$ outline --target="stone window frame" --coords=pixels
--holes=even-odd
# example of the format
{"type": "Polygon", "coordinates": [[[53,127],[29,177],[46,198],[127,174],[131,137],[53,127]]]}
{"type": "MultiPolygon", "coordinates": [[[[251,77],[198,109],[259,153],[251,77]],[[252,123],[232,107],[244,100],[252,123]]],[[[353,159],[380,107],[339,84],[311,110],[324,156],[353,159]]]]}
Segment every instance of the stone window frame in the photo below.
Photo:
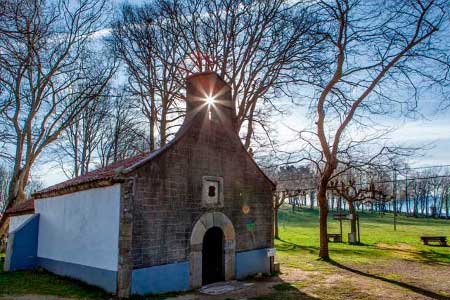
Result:
{"type": "Polygon", "coordinates": [[[223,177],[215,176],[203,176],[202,179],[202,206],[205,207],[222,207],[224,206],[224,202],[223,181],[223,177]],[[212,182],[210,181],[217,182],[218,184],[218,192],[217,190],[218,196],[218,202],[216,203],[208,203],[205,193],[207,192],[205,189],[207,182],[212,182]]]}

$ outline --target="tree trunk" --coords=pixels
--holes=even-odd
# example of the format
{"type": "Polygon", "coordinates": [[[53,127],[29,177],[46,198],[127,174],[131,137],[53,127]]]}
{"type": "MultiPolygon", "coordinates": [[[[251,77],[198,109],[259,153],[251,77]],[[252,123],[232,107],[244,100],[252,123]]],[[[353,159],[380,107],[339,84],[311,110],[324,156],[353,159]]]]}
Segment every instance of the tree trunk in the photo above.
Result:
{"type": "Polygon", "coordinates": [[[353,201],[348,201],[349,207],[349,213],[352,214],[352,218],[350,222],[351,228],[350,227],[351,232],[353,235],[355,239],[355,241],[357,240],[356,237],[356,226],[357,228],[356,219],[356,212],[355,207],[353,201]]]}
{"type": "Polygon", "coordinates": [[[152,116],[152,119],[150,120],[149,129],[149,141],[150,151],[154,151],[155,149],[155,123],[156,123],[152,116]]]}
{"type": "Polygon", "coordinates": [[[31,157],[27,157],[24,161],[29,160],[23,167],[21,166],[22,160],[21,162],[23,145],[19,153],[21,155],[16,155],[16,161],[14,166],[14,170],[11,178],[8,195],[7,205],[11,206],[15,203],[19,203],[26,200],[25,188],[30,174],[31,166],[34,161],[31,157]],[[20,159],[17,158],[20,157],[20,159]]]}
{"type": "Polygon", "coordinates": [[[448,196],[449,196],[446,192],[445,199],[445,203],[446,217],[448,220],[449,216],[449,209],[448,196]]]}
{"type": "Polygon", "coordinates": [[[276,239],[279,239],[279,234],[278,213],[278,208],[275,208],[274,211],[274,235],[276,239]]]}
{"type": "Polygon", "coordinates": [[[18,176],[15,176],[11,178],[10,189],[9,187],[8,205],[11,206],[15,203],[19,203],[25,200],[26,197],[24,189],[25,186],[23,182],[23,175],[19,174],[18,176]]]}
{"type": "Polygon", "coordinates": [[[163,109],[160,125],[160,147],[161,147],[165,146],[167,137],[166,128],[167,130],[167,113],[165,109],[163,109]]]}
{"type": "Polygon", "coordinates": [[[244,146],[247,151],[250,148],[251,140],[254,131],[253,126],[253,117],[256,106],[257,101],[253,101],[250,112],[248,117],[247,130],[244,146]]]}
{"type": "Polygon", "coordinates": [[[320,220],[319,218],[320,226],[320,246],[319,257],[325,259],[329,259],[328,242],[327,224],[328,208],[326,196],[326,190],[321,187],[320,188],[317,195],[317,199],[320,210],[320,220]]]}
{"type": "Polygon", "coordinates": [[[413,202],[414,200],[413,205],[413,213],[414,217],[416,217],[417,219],[418,215],[418,204],[417,199],[418,201],[417,197],[414,197],[413,202]]]}
{"type": "Polygon", "coordinates": [[[22,202],[26,200],[26,197],[25,188],[28,181],[30,168],[25,166],[25,167],[19,169],[19,172],[11,178],[11,179],[8,198],[8,205],[12,206],[13,204],[22,202]]]}

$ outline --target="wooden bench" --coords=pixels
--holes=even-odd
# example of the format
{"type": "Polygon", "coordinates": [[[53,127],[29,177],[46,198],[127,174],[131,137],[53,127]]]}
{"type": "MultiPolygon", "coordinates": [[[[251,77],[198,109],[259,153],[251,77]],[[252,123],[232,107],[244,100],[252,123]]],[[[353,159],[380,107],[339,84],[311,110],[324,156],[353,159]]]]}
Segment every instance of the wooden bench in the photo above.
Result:
{"type": "Polygon", "coordinates": [[[331,240],[334,242],[342,242],[342,235],[340,234],[329,234],[327,235],[328,237],[328,241],[332,241],[331,240]]]}
{"type": "Polygon", "coordinates": [[[349,218],[346,216],[349,216],[345,213],[336,213],[333,215],[333,219],[336,220],[346,220],[349,218]]]}
{"type": "Polygon", "coordinates": [[[429,245],[429,242],[439,242],[439,245],[442,246],[447,246],[447,238],[444,236],[422,236],[421,239],[424,245],[429,245]]]}

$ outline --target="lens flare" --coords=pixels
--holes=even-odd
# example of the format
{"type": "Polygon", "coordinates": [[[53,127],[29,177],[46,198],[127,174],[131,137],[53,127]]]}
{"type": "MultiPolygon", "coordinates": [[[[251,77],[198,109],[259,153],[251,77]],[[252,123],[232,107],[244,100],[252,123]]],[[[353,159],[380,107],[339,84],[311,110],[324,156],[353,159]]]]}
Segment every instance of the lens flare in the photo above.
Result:
{"type": "Polygon", "coordinates": [[[206,99],[207,104],[210,105],[214,104],[215,100],[214,97],[210,96],[207,96],[206,99]]]}

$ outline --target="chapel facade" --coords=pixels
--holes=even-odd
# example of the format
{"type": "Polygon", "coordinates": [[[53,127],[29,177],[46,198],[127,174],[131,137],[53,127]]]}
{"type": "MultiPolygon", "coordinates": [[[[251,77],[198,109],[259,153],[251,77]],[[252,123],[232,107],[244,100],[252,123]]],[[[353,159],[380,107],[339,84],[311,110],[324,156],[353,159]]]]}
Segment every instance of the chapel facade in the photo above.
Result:
{"type": "Polygon", "coordinates": [[[273,242],[273,213],[272,194],[276,186],[263,172],[244,148],[236,131],[235,104],[232,99],[231,87],[214,72],[193,74],[186,79],[186,119],[173,140],[155,152],[145,153],[48,188],[33,194],[34,212],[10,233],[6,268],[13,270],[39,266],[58,274],[73,277],[101,287],[122,297],[138,294],[161,293],[194,289],[213,282],[243,278],[259,273],[270,273],[273,242]],[[34,241],[29,245],[30,253],[18,249],[21,241],[27,237],[34,241]]]}

